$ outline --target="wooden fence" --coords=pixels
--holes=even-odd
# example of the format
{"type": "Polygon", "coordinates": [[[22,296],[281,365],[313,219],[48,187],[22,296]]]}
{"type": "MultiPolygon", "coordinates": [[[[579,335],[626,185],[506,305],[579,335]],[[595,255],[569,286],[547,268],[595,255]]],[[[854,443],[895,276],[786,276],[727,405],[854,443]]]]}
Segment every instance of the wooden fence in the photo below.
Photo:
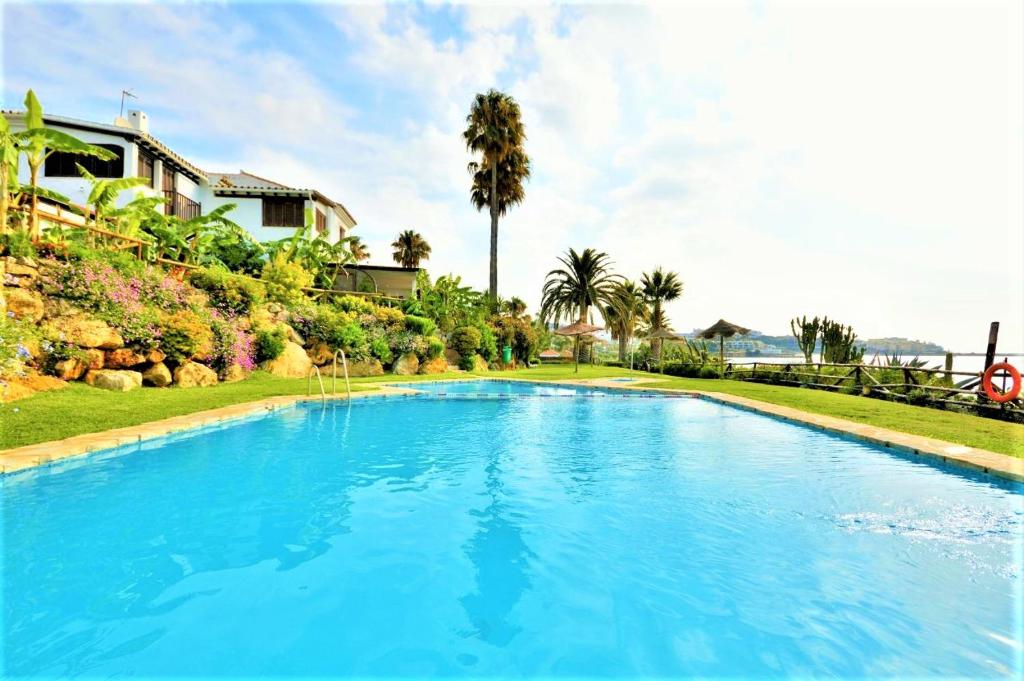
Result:
{"type": "MultiPolygon", "coordinates": [[[[915,395],[927,397],[926,401],[1024,415],[1024,406],[1021,399],[1000,405],[989,400],[980,388],[983,372],[956,371],[950,368],[934,368],[854,363],[775,363],[755,362],[727,362],[725,369],[725,377],[758,382],[802,386],[834,391],[859,389],[862,394],[881,396],[896,400],[914,402],[915,395]],[[970,401],[955,397],[974,396],[970,401]]],[[[993,377],[1004,384],[1000,388],[1005,390],[1007,375],[993,377]]]]}

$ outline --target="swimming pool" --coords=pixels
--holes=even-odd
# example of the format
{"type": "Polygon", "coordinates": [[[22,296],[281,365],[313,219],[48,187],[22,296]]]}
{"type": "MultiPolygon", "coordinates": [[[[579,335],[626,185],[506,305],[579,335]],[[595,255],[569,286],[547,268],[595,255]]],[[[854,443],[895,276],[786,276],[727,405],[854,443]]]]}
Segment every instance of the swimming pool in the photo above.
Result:
{"type": "Polygon", "coordinates": [[[450,399],[438,393],[493,394],[495,383],[433,384],[420,396],[310,405],[2,478],[3,670],[9,676],[40,677],[561,677],[847,677],[1008,676],[1021,671],[1021,538],[1024,516],[1020,486],[932,465],[862,443],[701,399],[656,399],[608,392],[599,397],[554,399],[541,388],[510,384],[505,399],[450,399]]]}

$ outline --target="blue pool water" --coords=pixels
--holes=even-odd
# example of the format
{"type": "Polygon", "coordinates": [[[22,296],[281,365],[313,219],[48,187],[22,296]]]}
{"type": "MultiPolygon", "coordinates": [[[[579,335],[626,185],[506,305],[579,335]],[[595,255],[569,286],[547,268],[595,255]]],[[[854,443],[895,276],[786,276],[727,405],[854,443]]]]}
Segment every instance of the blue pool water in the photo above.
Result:
{"type": "Polygon", "coordinates": [[[621,396],[555,399],[542,388],[508,385],[506,399],[461,399],[458,395],[494,392],[492,384],[461,384],[451,399],[452,384],[435,384],[423,396],[297,407],[243,422],[2,478],[2,670],[7,677],[169,678],[468,677],[624,678],[653,677],[1012,677],[1021,673],[1021,558],[1024,511],[1020,488],[705,400],[621,396]]]}

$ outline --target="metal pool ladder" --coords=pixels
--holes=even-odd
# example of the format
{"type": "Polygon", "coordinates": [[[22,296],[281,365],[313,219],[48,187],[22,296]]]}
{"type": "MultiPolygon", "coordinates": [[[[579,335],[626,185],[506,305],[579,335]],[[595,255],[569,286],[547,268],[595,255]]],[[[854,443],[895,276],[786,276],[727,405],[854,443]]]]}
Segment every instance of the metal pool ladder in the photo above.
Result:
{"type": "Polygon", "coordinates": [[[333,360],[332,379],[332,393],[337,394],[336,384],[337,374],[337,368],[338,356],[340,355],[342,360],[342,364],[348,399],[351,398],[351,390],[346,357],[344,352],[342,349],[338,349],[334,354],[333,360]]]}
{"type": "Polygon", "coordinates": [[[312,365],[307,375],[307,396],[311,395],[311,381],[313,373],[315,372],[317,377],[321,393],[322,401],[326,402],[326,396],[322,379],[319,369],[316,365],[312,365]]]}

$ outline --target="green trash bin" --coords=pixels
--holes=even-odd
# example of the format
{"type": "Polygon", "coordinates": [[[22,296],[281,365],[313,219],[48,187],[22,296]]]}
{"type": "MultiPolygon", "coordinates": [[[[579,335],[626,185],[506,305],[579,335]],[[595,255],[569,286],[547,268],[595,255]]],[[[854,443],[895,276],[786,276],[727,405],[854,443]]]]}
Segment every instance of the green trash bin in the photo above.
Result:
{"type": "Polygon", "coordinates": [[[505,345],[502,350],[502,359],[505,364],[510,364],[512,360],[512,350],[511,346],[505,345]]]}

